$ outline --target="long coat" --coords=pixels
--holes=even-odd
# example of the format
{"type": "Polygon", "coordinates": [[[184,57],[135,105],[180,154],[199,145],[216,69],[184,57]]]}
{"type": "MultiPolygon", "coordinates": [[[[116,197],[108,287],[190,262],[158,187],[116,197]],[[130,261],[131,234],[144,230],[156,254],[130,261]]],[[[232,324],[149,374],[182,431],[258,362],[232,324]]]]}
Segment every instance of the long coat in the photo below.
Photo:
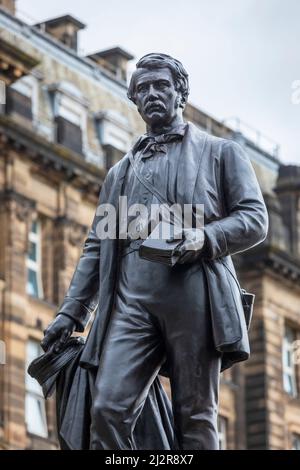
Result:
{"type": "MultiPolygon", "coordinates": [[[[240,145],[233,141],[215,137],[201,131],[189,122],[182,144],[182,151],[177,173],[177,204],[204,204],[204,213],[206,249],[202,261],[207,280],[213,336],[215,348],[223,353],[222,369],[230,367],[233,363],[247,359],[250,353],[248,335],[239,287],[231,255],[248,249],[262,242],[267,235],[268,219],[266,208],[255,174],[249,159],[240,145]]],[[[76,320],[78,331],[82,332],[93,312],[95,316],[81,359],[81,365],[88,368],[97,367],[114,303],[114,298],[119,266],[119,241],[110,239],[100,240],[97,235],[97,225],[101,219],[96,213],[68,291],[58,313],[65,313],[76,320]]],[[[123,183],[129,164],[129,154],[126,154],[108,173],[99,196],[99,203],[110,203],[117,209],[123,183]]]]}

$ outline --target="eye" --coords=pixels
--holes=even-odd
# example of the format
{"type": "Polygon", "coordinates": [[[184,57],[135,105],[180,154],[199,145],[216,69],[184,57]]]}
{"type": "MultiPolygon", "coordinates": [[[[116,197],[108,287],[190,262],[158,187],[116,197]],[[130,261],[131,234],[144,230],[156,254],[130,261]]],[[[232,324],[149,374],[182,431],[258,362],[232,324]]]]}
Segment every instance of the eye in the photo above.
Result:
{"type": "Polygon", "coordinates": [[[137,88],[137,90],[138,92],[142,92],[146,91],[146,85],[139,85],[137,88]]]}
{"type": "Polygon", "coordinates": [[[164,81],[158,83],[158,87],[159,89],[163,89],[168,87],[168,83],[166,82],[162,82],[164,81]]]}

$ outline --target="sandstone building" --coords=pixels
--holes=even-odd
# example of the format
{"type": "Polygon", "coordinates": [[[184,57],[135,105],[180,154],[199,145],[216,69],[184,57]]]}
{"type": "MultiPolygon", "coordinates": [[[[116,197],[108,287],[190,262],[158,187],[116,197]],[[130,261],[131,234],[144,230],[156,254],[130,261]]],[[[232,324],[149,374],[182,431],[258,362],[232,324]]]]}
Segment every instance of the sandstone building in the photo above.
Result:
{"type": "MultiPolygon", "coordinates": [[[[2,102],[0,109],[0,339],[5,347],[6,363],[0,366],[0,449],[56,449],[54,400],[45,403],[40,388],[25,374],[26,364],[41,353],[39,345],[44,330],[53,317],[66,292],[94,212],[98,194],[108,168],[124,155],[135,138],[144,131],[144,126],[133,105],[126,97],[127,63],[134,58],[120,47],[94,53],[84,58],[78,54],[78,33],[86,26],[70,14],[32,26],[15,17],[15,1],[1,0],[0,5],[0,73],[2,102]]],[[[219,122],[189,103],[184,117],[212,134],[238,140],[250,156],[268,205],[270,216],[270,233],[264,244],[234,259],[244,288],[256,294],[255,314],[251,330],[252,357],[247,363],[236,366],[222,375],[219,429],[222,448],[231,449],[285,449],[300,448],[300,379],[297,349],[300,336],[300,167],[283,165],[274,151],[248,137],[247,133],[219,122]]]]}

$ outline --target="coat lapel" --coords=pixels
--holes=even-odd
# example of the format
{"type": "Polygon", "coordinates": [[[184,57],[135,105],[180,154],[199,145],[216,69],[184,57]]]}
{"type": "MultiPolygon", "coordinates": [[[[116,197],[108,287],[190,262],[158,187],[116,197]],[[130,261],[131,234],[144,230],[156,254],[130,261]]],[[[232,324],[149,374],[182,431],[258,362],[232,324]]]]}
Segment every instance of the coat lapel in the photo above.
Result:
{"type": "Polygon", "coordinates": [[[196,126],[189,122],[188,124],[186,133],[183,139],[180,161],[178,166],[177,183],[177,202],[183,204],[192,204],[198,172],[199,172],[200,165],[204,151],[205,145],[207,138],[207,134],[199,130],[196,126]]]}
{"type": "MultiPolygon", "coordinates": [[[[96,314],[81,359],[81,365],[87,368],[94,367],[98,367],[100,357],[103,344],[110,319],[110,315],[112,310],[115,292],[115,284],[117,277],[118,263],[119,259],[118,252],[118,240],[110,239],[101,240],[101,256],[99,270],[99,278],[100,282],[99,289],[99,302],[96,314]]],[[[118,217],[119,197],[122,191],[122,187],[128,166],[129,159],[127,153],[112,171],[117,173],[113,176],[111,185],[108,189],[108,194],[107,198],[104,202],[110,204],[115,208],[117,216],[116,221],[116,233],[118,233],[118,217]]]]}
{"type": "Polygon", "coordinates": [[[119,163],[114,181],[110,190],[109,198],[108,199],[108,203],[113,204],[116,210],[118,209],[119,199],[119,197],[121,194],[123,182],[128,168],[129,163],[128,152],[122,159],[119,163]]]}
{"type": "MultiPolygon", "coordinates": [[[[189,122],[187,126],[187,130],[183,139],[182,146],[181,155],[178,167],[177,180],[177,198],[179,203],[192,203],[197,178],[207,139],[207,134],[199,129],[193,124],[189,122]]],[[[131,149],[123,158],[120,162],[116,176],[110,194],[109,202],[113,204],[117,209],[118,203],[117,199],[121,193],[123,182],[130,163],[129,155],[133,153],[131,149]]]]}

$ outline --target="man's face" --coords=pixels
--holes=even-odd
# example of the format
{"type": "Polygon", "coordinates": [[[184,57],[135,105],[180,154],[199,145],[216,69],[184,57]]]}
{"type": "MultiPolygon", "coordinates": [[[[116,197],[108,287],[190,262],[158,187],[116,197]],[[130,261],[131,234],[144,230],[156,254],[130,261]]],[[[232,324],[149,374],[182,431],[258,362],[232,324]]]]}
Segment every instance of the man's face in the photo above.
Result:
{"type": "Polygon", "coordinates": [[[162,68],[151,71],[147,69],[138,69],[136,78],[135,93],[136,104],[139,112],[144,121],[151,127],[160,124],[165,125],[171,122],[176,117],[179,104],[181,100],[181,95],[176,90],[171,71],[167,68],[162,68]]]}

